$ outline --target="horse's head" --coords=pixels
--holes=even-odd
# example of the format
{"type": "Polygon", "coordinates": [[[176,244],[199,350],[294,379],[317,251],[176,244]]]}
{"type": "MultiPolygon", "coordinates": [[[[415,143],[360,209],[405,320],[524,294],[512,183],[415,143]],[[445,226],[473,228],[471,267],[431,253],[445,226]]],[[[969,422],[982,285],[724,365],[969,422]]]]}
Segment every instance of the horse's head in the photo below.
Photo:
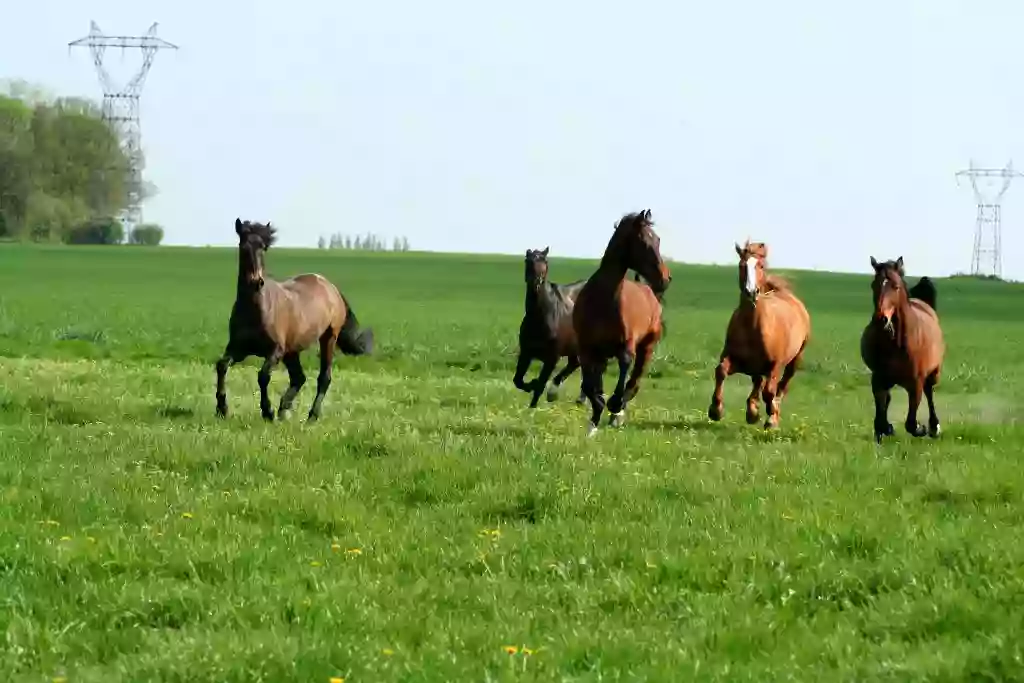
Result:
{"type": "Polygon", "coordinates": [[[739,258],[738,277],[741,294],[748,299],[751,303],[756,305],[757,300],[765,286],[766,278],[765,269],[768,252],[767,244],[760,242],[750,242],[749,237],[743,247],[735,243],[735,249],[739,258]]]}
{"type": "Polygon", "coordinates": [[[549,246],[542,250],[527,250],[525,258],[525,281],[534,286],[538,286],[547,280],[548,272],[548,265],[547,256],[549,252],[549,246]]]}
{"type": "Polygon", "coordinates": [[[872,255],[871,264],[875,272],[872,287],[874,303],[874,318],[884,322],[885,327],[892,333],[893,327],[892,319],[899,308],[907,301],[908,297],[904,282],[904,267],[902,255],[895,261],[878,262],[872,255]]]}
{"type": "Polygon", "coordinates": [[[624,257],[626,267],[635,271],[642,277],[659,297],[664,294],[671,281],[671,275],[660,253],[660,238],[654,230],[650,208],[639,212],[628,214],[622,218],[616,226],[616,233],[613,239],[613,243],[624,257]]]}
{"type": "Polygon", "coordinates": [[[276,231],[269,223],[265,224],[247,221],[243,222],[236,217],[235,227],[239,240],[240,261],[241,265],[240,278],[245,280],[246,284],[258,290],[264,285],[264,254],[276,240],[276,231]]]}

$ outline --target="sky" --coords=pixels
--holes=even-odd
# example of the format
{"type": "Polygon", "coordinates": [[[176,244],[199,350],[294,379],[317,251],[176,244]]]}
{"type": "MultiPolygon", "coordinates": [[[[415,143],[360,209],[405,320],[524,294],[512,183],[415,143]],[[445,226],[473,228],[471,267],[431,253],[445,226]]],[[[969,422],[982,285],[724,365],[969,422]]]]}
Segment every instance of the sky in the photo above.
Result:
{"type": "MultiPolygon", "coordinates": [[[[1017,0],[805,0],[693,2],[689,0],[527,0],[499,3],[464,0],[344,2],[317,0],[224,2],[95,0],[38,0],[6,7],[0,31],[0,77],[21,78],[60,94],[100,98],[100,86],[88,50],[69,51],[67,43],[88,34],[91,19],[107,34],[142,35],[155,20],[161,36],[182,49],[158,53],[142,96],[142,131],[148,179],[160,190],[144,207],[145,219],[163,224],[168,244],[234,245],[234,218],[274,222],[285,246],[315,246],[319,235],[366,233],[407,237],[414,250],[514,253],[549,246],[553,256],[600,257],[616,221],[625,213],[651,207],[664,255],[682,262],[734,264],[734,241],[767,241],[773,267],[869,272],[869,258],[904,258],[909,274],[942,275],[969,270],[976,212],[972,189],[953,175],[970,164],[1000,168],[1015,157],[1024,171],[1024,90],[1016,86],[1024,69],[1024,4],[1017,0]]],[[[1024,280],[1024,184],[1022,177],[1003,199],[1003,275],[1024,280]]],[[[106,65],[116,80],[126,82],[141,63],[140,53],[107,50],[106,65]]]]}

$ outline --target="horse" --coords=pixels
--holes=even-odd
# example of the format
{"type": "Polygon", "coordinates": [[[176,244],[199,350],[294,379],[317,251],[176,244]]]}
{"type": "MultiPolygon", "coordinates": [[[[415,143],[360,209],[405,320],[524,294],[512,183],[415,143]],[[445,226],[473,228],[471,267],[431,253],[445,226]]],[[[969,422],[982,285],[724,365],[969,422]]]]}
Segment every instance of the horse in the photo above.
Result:
{"type": "Polygon", "coordinates": [[[708,413],[711,421],[720,421],[723,415],[723,390],[725,380],[734,373],[750,376],[753,388],[747,399],[746,422],[754,425],[759,419],[758,397],[763,400],[767,414],[764,429],[775,429],[779,424],[781,403],[788,391],[789,385],[802,360],[811,330],[809,312],[784,278],[766,273],[768,246],[763,243],[751,243],[749,238],[743,247],[734,244],[739,260],[739,301],[728,323],[724,345],[714,373],[715,385],[708,413]]]}
{"type": "Polygon", "coordinates": [[[904,265],[902,255],[895,261],[878,262],[872,255],[871,262],[874,272],[872,286],[874,309],[871,319],[864,329],[861,338],[861,358],[871,372],[871,386],[875,404],[874,435],[877,443],[896,432],[888,419],[888,410],[891,399],[891,389],[898,385],[907,391],[909,402],[905,428],[914,437],[923,437],[927,430],[916,420],[923,393],[928,402],[929,418],[927,434],[935,439],[942,432],[935,408],[933,392],[939,380],[945,349],[943,335],[937,313],[937,290],[932,280],[925,276],[908,291],[905,285],[904,265]]]}
{"type": "Polygon", "coordinates": [[[332,363],[335,345],[346,355],[372,354],[374,338],[372,328],[361,328],[352,308],[334,285],[320,274],[303,274],[278,282],[265,275],[264,254],[276,240],[276,231],[269,223],[243,222],[236,218],[235,229],[239,239],[239,261],[236,296],[229,320],[229,339],[223,354],[216,364],[217,383],[216,396],[218,417],[226,417],[228,412],[224,379],[230,366],[252,356],[262,357],[264,361],[258,373],[261,415],[267,421],[274,421],[274,412],[267,393],[272,371],[282,361],[289,374],[290,383],[279,404],[278,416],[285,420],[290,413],[295,399],[306,380],[299,353],[318,340],[320,348],[320,368],[317,380],[317,393],[308,415],[309,422],[320,418],[324,398],[332,380],[332,363]]]}
{"type": "Polygon", "coordinates": [[[626,405],[638,393],[645,368],[663,334],[661,296],[671,283],[671,275],[660,254],[660,239],[654,230],[650,208],[624,215],[616,224],[598,268],[579,292],[573,312],[573,326],[577,336],[578,353],[583,375],[583,391],[593,410],[587,435],[595,435],[606,406],[610,413],[610,424],[614,427],[623,424],[626,405]],[[619,375],[613,394],[606,403],[603,388],[603,375],[610,358],[617,359],[619,375]],[[636,271],[647,281],[647,285],[626,279],[628,269],[636,271]],[[632,369],[627,383],[626,375],[632,369]]]}
{"type": "MultiPolygon", "coordinates": [[[[549,402],[556,400],[560,386],[579,366],[576,348],[576,335],[572,325],[572,312],[576,297],[584,284],[583,280],[561,285],[548,281],[548,246],[543,250],[527,250],[525,258],[525,278],[526,284],[525,313],[519,330],[519,354],[513,382],[518,389],[533,394],[529,408],[535,408],[544,389],[560,358],[567,357],[567,365],[555,377],[546,397],[549,402]],[[523,381],[524,376],[534,358],[540,360],[543,365],[538,377],[528,384],[523,381]]],[[[577,405],[586,401],[581,387],[577,405]]]]}

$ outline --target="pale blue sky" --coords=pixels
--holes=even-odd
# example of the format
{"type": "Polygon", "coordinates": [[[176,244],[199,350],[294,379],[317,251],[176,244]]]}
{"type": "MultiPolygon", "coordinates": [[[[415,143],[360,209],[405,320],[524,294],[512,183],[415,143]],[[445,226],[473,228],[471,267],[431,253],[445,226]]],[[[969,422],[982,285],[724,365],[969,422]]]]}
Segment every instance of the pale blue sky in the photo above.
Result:
{"type": "MultiPolygon", "coordinates": [[[[681,261],[733,263],[732,242],[750,236],[769,242],[774,266],[867,271],[869,256],[904,256],[911,273],[945,274],[969,269],[975,208],[969,186],[958,188],[952,175],[973,157],[982,165],[1000,166],[1013,157],[1024,171],[1023,4],[1020,0],[806,0],[693,2],[684,0],[470,2],[328,1],[170,2],[37,0],[8,7],[0,27],[0,76],[21,77],[65,94],[100,96],[88,51],[67,53],[66,42],[87,34],[91,18],[107,33],[140,34],[158,20],[161,35],[183,49],[159,54],[142,98],[143,141],[148,157],[147,175],[161,190],[145,207],[145,218],[165,224],[170,244],[232,244],[235,215],[278,223],[284,244],[313,246],[319,234],[356,231],[406,235],[415,249],[516,253],[549,245],[556,255],[599,256],[615,220],[627,211],[651,207],[667,254],[681,261]]],[[[1024,181],[1004,201],[1004,275],[1024,280],[1024,181]]],[[[123,80],[130,77],[141,55],[108,51],[108,68],[123,80]]]]}

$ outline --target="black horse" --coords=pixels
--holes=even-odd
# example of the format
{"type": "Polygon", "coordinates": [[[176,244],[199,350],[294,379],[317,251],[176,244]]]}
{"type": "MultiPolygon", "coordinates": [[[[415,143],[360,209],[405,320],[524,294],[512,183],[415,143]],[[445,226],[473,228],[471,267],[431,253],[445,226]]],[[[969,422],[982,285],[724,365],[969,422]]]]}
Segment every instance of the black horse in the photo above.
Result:
{"type": "MultiPolygon", "coordinates": [[[[527,250],[525,258],[525,279],[526,283],[525,314],[520,327],[519,340],[519,355],[513,383],[518,389],[533,394],[530,407],[535,408],[544,389],[560,358],[567,357],[568,363],[555,377],[547,396],[548,401],[556,401],[560,385],[580,366],[577,354],[576,336],[572,323],[572,312],[576,297],[586,281],[581,280],[563,286],[547,281],[549,247],[543,250],[527,250]],[[528,384],[522,379],[534,359],[540,360],[543,364],[539,376],[528,384]]],[[[585,399],[582,388],[576,403],[583,403],[585,399]]]]}

